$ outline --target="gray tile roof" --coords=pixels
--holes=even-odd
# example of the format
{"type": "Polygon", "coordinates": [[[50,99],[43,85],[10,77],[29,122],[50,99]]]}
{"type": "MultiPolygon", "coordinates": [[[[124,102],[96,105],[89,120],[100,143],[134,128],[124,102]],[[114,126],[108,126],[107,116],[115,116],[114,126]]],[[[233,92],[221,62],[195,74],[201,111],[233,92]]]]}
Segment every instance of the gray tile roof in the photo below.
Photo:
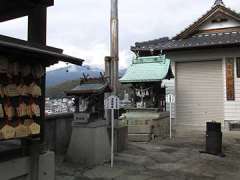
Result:
{"type": "Polygon", "coordinates": [[[240,32],[227,32],[225,33],[219,33],[203,34],[195,35],[191,37],[185,39],[173,40],[173,39],[159,43],[149,43],[150,41],[146,43],[136,43],[136,46],[131,48],[133,51],[144,50],[166,50],[187,49],[191,48],[208,47],[226,46],[231,45],[240,45],[240,32]]]}
{"type": "Polygon", "coordinates": [[[168,37],[164,37],[162,38],[153,40],[142,42],[138,42],[134,45],[139,46],[147,46],[151,47],[152,45],[152,47],[156,46],[156,45],[160,47],[163,46],[168,42],[169,42],[170,39],[168,37]]]}

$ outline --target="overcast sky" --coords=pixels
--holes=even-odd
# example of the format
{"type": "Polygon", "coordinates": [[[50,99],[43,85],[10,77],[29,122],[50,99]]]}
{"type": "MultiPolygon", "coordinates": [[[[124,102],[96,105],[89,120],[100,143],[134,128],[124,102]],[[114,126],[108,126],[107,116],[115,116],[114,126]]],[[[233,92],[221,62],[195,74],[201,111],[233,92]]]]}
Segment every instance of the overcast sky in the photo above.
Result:
{"type": "MultiPolygon", "coordinates": [[[[110,0],[55,0],[55,6],[48,8],[48,32],[47,41],[48,45],[64,49],[64,53],[81,58],[86,59],[84,65],[103,66],[105,56],[109,55],[109,38],[110,0]]],[[[167,36],[172,37],[184,29],[209,10],[212,6],[215,0],[129,0],[119,0],[120,40],[120,67],[123,68],[127,67],[131,61],[133,55],[130,51],[130,46],[136,42],[149,40],[167,36]]],[[[27,18],[21,18],[16,20],[7,22],[0,24],[0,34],[26,39],[27,33],[27,18]]],[[[225,5],[237,11],[240,11],[240,0],[224,0],[225,5]]],[[[60,67],[66,64],[62,63],[52,68],[60,67]]]]}

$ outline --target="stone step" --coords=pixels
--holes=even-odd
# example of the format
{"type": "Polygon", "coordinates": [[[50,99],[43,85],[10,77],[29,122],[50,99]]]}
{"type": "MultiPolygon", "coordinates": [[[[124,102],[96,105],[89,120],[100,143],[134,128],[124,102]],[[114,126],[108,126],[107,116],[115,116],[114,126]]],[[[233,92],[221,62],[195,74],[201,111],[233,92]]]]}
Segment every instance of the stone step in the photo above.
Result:
{"type": "Polygon", "coordinates": [[[115,162],[120,163],[128,164],[143,165],[148,161],[148,158],[145,156],[140,155],[136,155],[124,153],[121,153],[116,156],[115,157],[115,162]]]}
{"type": "Polygon", "coordinates": [[[132,142],[149,142],[151,139],[151,134],[128,134],[128,140],[132,142]]]}
{"type": "Polygon", "coordinates": [[[136,125],[138,126],[129,125],[128,128],[128,133],[131,134],[151,134],[152,132],[152,127],[148,125],[136,125]]]}

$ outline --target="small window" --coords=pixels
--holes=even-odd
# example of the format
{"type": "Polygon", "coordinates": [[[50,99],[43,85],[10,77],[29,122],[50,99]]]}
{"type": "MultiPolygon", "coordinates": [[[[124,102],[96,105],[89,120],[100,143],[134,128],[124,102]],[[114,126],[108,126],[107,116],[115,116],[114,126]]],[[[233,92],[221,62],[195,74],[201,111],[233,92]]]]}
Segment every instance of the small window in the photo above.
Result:
{"type": "Polygon", "coordinates": [[[240,57],[238,57],[237,56],[236,61],[237,74],[237,78],[240,78],[240,57]]]}
{"type": "Polygon", "coordinates": [[[234,58],[227,58],[226,61],[226,90],[227,100],[232,101],[230,100],[235,100],[235,92],[234,87],[235,89],[234,85],[235,87],[234,80],[234,58]]]}

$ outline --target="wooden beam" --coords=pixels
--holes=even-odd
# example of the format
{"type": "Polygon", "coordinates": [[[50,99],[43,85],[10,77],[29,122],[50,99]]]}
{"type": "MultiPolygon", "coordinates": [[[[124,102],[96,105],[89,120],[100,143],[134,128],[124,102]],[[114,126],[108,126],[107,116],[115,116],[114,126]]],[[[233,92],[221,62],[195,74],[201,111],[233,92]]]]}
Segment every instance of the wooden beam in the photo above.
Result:
{"type": "Polygon", "coordinates": [[[20,0],[22,1],[16,0],[10,0],[12,1],[6,0],[1,0],[0,13],[0,22],[8,21],[9,20],[18,18],[29,15],[30,11],[36,7],[46,7],[53,6],[54,4],[54,0],[20,0]]]}

